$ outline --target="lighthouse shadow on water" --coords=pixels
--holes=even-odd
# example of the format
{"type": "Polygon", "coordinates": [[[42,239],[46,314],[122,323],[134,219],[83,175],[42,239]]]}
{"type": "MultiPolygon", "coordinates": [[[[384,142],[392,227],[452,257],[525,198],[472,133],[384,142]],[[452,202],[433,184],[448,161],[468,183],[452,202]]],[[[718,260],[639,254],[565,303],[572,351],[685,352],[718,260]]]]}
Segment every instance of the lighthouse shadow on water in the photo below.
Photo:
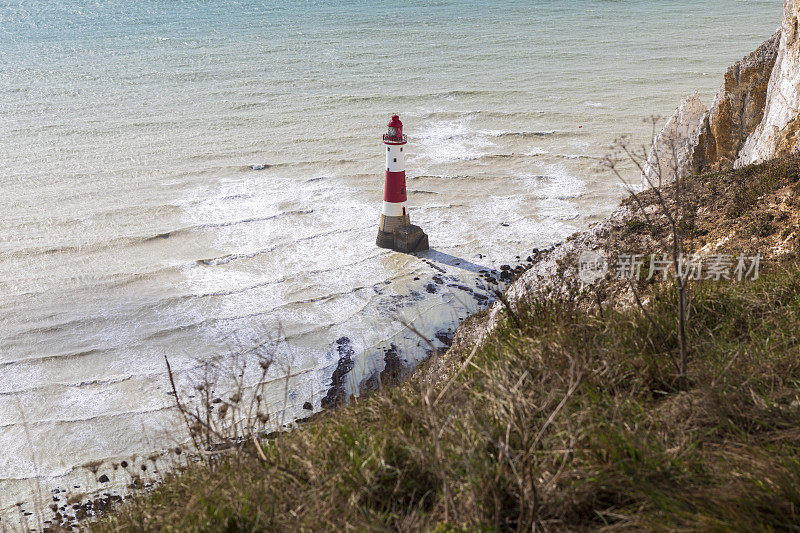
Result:
{"type": "Polygon", "coordinates": [[[384,196],[379,224],[379,229],[376,242],[377,246],[407,253],[424,251],[428,249],[428,237],[420,227],[411,224],[409,215],[406,205],[407,197],[405,181],[405,149],[407,141],[406,137],[403,133],[403,125],[398,115],[393,115],[388,125],[388,131],[383,136],[383,142],[386,147],[386,165],[384,196]]]}
{"type": "Polygon", "coordinates": [[[437,263],[478,274],[479,273],[496,273],[497,271],[492,267],[483,266],[453,255],[434,249],[429,249],[417,255],[422,259],[429,263],[437,263]]]}

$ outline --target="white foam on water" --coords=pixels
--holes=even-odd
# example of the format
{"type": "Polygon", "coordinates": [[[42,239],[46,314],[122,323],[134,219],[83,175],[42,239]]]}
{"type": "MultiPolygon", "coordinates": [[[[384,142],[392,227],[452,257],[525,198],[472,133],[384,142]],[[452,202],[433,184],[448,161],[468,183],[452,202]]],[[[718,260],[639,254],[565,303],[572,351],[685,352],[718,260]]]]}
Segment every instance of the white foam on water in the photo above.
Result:
{"type": "Polygon", "coordinates": [[[564,200],[580,198],[586,191],[586,185],[584,181],[567,171],[563,164],[550,164],[545,166],[545,170],[544,174],[547,178],[544,183],[537,187],[534,195],[543,200],[564,200]]]}
{"type": "Polygon", "coordinates": [[[548,154],[552,153],[550,151],[542,148],[533,148],[523,152],[523,155],[534,157],[548,154]]]}
{"type": "Polygon", "coordinates": [[[417,144],[417,155],[408,159],[409,163],[418,159],[424,163],[446,163],[460,161],[472,160],[491,153],[491,149],[499,146],[491,140],[492,135],[487,132],[476,130],[472,126],[470,117],[465,117],[453,120],[428,120],[423,122],[421,130],[414,134],[414,139],[417,144]]]}

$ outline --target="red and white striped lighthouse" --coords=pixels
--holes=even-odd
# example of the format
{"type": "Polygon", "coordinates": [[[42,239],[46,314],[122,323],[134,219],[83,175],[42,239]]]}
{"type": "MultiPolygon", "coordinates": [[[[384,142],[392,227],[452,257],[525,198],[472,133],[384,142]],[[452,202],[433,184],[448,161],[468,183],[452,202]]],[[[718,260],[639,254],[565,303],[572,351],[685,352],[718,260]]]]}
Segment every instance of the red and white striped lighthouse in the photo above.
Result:
{"type": "Polygon", "coordinates": [[[404,252],[422,251],[428,249],[428,238],[420,227],[411,225],[409,215],[405,204],[407,197],[405,179],[405,150],[407,139],[403,132],[403,125],[398,115],[394,114],[387,126],[389,130],[383,136],[383,142],[386,147],[386,165],[384,195],[377,239],[377,246],[385,248],[389,248],[404,252]]]}

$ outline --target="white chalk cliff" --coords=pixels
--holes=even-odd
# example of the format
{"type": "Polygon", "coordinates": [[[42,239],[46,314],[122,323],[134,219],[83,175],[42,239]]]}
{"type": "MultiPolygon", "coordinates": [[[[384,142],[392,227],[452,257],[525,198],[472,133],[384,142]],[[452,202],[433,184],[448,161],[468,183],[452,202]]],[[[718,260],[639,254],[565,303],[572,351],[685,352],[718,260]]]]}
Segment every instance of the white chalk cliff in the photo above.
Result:
{"type": "Polygon", "coordinates": [[[711,106],[698,117],[699,112],[703,107],[696,95],[686,97],[654,142],[642,178],[644,185],[668,181],[676,175],[680,177],[691,174],[729,169],[759,162],[797,150],[800,142],[800,36],[798,32],[799,0],[784,0],[784,12],[781,26],[776,33],[756,50],[730,67],[725,74],[724,81],[711,106]],[[672,152],[677,155],[677,165],[671,156],[672,152]]]}
{"type": "Polygon", "coordinates": [[[769,82],[763,119],[747,140],[735,164],[736,167],[759,162],[796,150],[800,133],[800,39],[798,39],[798,0],[785,0],[783,18],[780,31],[780,41],[778,52],[769,82]]]}
{"type": "Polygon", "coordinates": [[[646,187],[651,186],[659,187],[677,172],[681,176],[691,173],[691,168],[693,148],[697,145],[702,121],[707,109],[701,102],[699,95],[695,94],[684,97],[679,106],[655,139],[643,169],[642,185],[646,187]]]}

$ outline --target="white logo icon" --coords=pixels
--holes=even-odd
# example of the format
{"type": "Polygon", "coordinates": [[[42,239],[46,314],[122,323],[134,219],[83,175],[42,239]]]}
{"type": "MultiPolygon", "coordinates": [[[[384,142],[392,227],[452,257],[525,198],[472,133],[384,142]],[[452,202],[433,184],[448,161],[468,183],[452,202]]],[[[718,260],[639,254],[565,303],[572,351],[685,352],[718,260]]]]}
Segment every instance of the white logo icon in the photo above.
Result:
{"type": "Polygon", "coordinates": [[[597,280],[603,278],[606,274],[608,270],[608,264],[605,258],[601,255],[591,251],[586,250],[580,253],[578,260],[578,278],[585,283],[592,283],[597,280]]]}

